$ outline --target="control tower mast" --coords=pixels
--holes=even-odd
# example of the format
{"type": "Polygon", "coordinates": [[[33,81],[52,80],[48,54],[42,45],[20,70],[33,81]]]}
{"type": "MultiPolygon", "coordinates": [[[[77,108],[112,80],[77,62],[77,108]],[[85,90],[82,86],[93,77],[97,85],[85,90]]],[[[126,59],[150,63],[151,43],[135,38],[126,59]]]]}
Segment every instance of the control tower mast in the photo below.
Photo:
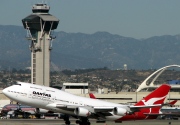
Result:
{"type": "Polygon", "coordinates": [[[53,37],[51,32],[55,29],[57,28],[59,21],[57,18],[50,14],[49,13],[50,8],[48,5],[44,4],[35,4],[34,6],[33,4],[32,11],[33,13],[26,17],[27,18],[22,19],[22,22],[24,27],[27,31],[27,39],[31,41],[30,49],[31,51],[31,83],[36,84],[42,85],[49,86],[50,80],[50,53],[52,45],[52,40],[56,38],[54,37],[53,37]]]}

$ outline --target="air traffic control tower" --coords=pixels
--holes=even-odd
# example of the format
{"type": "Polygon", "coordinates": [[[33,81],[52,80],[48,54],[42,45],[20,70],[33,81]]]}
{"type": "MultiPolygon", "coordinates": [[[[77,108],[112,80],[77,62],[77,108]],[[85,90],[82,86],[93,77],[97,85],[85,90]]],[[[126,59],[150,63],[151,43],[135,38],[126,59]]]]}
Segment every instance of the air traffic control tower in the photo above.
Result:
{"type": "Polygon", "coordinates": [[[36,84],[47,86],[49,86],[50,80],[50,52],[52,48],[52,40],[54,40],[56,38],[52,36],[52,31],[57,28],[59,21],[60,20],[50,14],[49,13],[50,8],[48,5],[44,4],[35,4],[34,6],[33,4],[32,11],[33,13],[26,17],[27,18],[22,19],[22,22],[24,27],[27,31],[27,39],[31,41],[30,47],[31,53],[31,83],[36,84]]]}

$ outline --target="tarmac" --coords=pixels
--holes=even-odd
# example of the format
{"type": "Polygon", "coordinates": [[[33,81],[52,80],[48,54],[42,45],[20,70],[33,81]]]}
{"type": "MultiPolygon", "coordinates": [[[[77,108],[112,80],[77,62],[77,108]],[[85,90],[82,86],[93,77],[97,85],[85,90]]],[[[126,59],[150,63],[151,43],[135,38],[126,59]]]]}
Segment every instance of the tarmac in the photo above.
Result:
{"type": "MultiPolygon", "coordinates": [[[[65,125],[64,121],[61,119],[1,119],[0,121],[0,125],[65,125]]],[[[96,123],[96,121],[94,120],[90,120],[91,124],[92,125],[178,125],[180,124],[180,120],[149,120],[133,121],[125,121],[121,123],[116,123],[109,121],[108,121],[105,123],[96,123]]],[[[74,119],[72,120],[71,121],[71,125],[78,125],[74,122],[77,120],[74,119]]]]}

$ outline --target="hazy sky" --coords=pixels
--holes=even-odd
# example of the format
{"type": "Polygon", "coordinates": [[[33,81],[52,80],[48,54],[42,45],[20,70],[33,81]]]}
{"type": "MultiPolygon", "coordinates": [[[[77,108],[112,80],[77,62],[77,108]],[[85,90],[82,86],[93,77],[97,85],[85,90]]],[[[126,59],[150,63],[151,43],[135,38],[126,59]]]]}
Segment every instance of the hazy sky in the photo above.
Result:
{"type": "MultiPolygon", "coordinates": [[[[180,34],[180,0],[45,0],[51,8],[49,13],[60,19],[59,27],[54,31],[63,31],[72,33],[76,33],[78,32],[91,34],[100,31],[106,31],[111,33],[129,37],[140,38],[147,38],[152,36],[171,35],[175,35],[180,34]]],[[[33,12],[31,10],[33,4],[38,3],[44,1],[42,0],[0,0],[0,25],[15,25],[22,26],[21,20],[33,12]]]]}

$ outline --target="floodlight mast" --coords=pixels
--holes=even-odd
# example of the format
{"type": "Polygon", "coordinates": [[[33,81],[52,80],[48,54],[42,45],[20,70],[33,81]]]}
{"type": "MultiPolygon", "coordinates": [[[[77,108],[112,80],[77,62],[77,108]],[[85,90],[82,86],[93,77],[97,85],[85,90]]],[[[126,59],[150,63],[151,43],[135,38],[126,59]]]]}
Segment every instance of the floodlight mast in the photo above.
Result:
{"type": "Polygon", "coordinates": [[[30,47],[29,47],[31,51],[31,83],[36,84],[47,86],[49,86],[50,80],[50,52],[52,49],[52,41],[57,37],[52,36],[52,31],[57,28],[59,21],[60,20],[50,14],[49,13],[50,8],[48,5],[44,4],[40,3],[42,4],[37,4],[33,5],[32,10],[33,13],[26,17],[27,18],[22,19],[22,22],[24,27],[27,31],[27,39],[31,41],[30,47]]]}

